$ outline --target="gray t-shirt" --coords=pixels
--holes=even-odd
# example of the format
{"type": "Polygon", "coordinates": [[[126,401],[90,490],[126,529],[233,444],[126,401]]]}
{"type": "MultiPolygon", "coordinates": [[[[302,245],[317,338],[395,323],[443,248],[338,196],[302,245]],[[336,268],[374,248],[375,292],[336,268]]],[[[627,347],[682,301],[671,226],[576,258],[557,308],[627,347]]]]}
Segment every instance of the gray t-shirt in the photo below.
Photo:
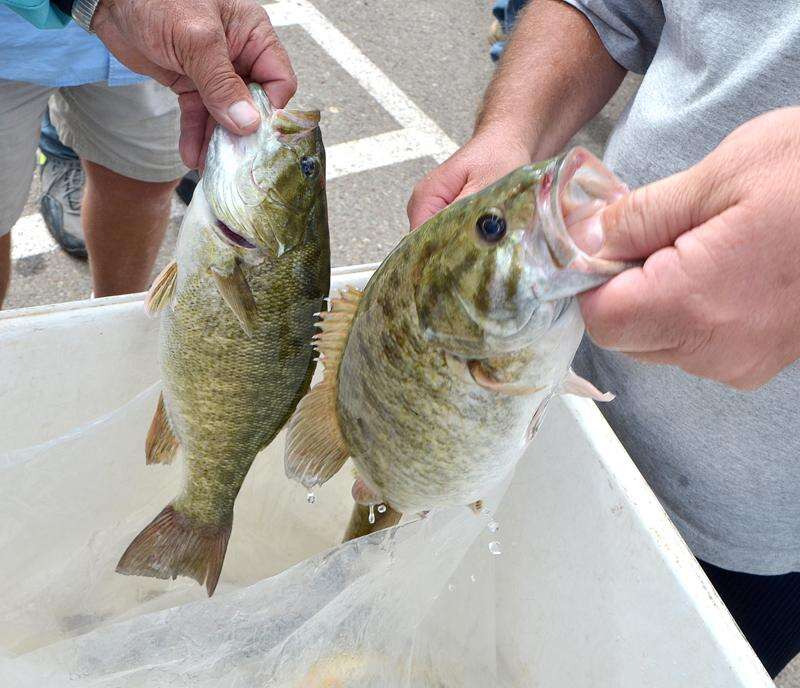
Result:
{"type": "MultiPolygon", "coordinates": [[[[800,570],[800,365],[796,362],[756,392],[740,392],[716,383],[691,376],[673,367],[640,364],[623,355],[604,351],[585,341],[575,367],[600,388],[617,392],[617,400],[600,408],[698,558],[728,569],[766,575],[800,570]]],[[[629,70],[645,74],[640,89],[619,120],[604,155],[606,163],[633,188],[691,166],[711,151],[732,129],[763,112],[800,102],[800,3],[793,0],[565,0],[588,16],[613,58],[629,70]]],[[[757,280],[760,275],[745,275],[746,279],[757,280]]]]}

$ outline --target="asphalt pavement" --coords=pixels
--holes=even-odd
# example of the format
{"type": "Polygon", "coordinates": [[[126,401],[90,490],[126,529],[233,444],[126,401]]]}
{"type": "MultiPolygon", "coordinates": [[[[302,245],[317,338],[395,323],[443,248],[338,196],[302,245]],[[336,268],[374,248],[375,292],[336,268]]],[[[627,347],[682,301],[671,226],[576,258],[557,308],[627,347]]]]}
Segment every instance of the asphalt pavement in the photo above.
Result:
{"type": "MultiPolygon", "coordinates": [[[[471,133],[478,104],[494,67],[488,57],[488,33],[491,20],[488,0],[434,0],[400,3],[387,0],[314,0],[314,6],[456,144],[463,144],[471,133]]],[[[434,157],[422,155],[331,179],[328,186],[333,266],[380,261],[408,229],[405,207],[414,184],[437,163],[434,157]]],[[[397,130],[398,124],[385,108],[300,25],[288,25],[276,29],[291,55],[301,86],[297,104],[319,106],[323,112],[323,132],[327,148],[397,130]]],[[[87,298],[92,290],[88,265],[46,245],[15,259],[11,285],[4,307],[14,308],[87,298]]],[[[635,86],[632,82],[576,139],[599,154],[616,115],[635,86]]],[[[30,198],[21,222],[12,233],[12,242],[21,243],[26,233],[42,226],[35,218],[40,190],[37,175],[33,181],[30,198]]],[[[171,258],[184,208],[176,196],[173,206],[172,221],[155,272],[171,258]]]]}
{"type": "MultiPolygon", "coordinates": [[[[494,68],[487,54],[491,0],[416,0],[408,3],[391,0],[311,0],[327,21],[305,25],[286,20],[277,30],[291,56],[301,87],[296,103],[321,108],[323,133],[328,149],[341,144],[340,166],[344,172],[328,182],[333,266],[343,266],[381,260],[409,228],[404,208],[414,184],[443,157],[441,145],[430,145],[431,154],[409,152],[401,144],[395,152],[379,150],[382,139],[375,141],[376,151],[369,149],[371,138],[403,128],[390,111],[404,113],[419,126],[437,125],[444,139],[457,146],[469,139],[480,98],[494,68]],[[341,34],[352,42],[355,51],[324,49],[322,44],[341,44],[341,34]],[[363,143],[346,151],[349,142],[363,143]]],[[[15,308],[87,298],[91,290],[89,266],[37,241],[13,263],[12,284],[4,307],[15,308]]],[[[606,138],[620,112],[637,87],[637,79],[627,79],[609,105],[573,139],[601,156],[606,138]]],[[[40,186],[35,176],[25,214],[12,235],[21,245],[24,233],[41,233],[41,221],[35,217],[40,186]]],[[[169,230],[155,270],[159,269],[171,258],[184,208],[176,196],[169,230]]],[[[800,688],[800,670],[789,667],[777,684],[783,688],[800,688]]]]}

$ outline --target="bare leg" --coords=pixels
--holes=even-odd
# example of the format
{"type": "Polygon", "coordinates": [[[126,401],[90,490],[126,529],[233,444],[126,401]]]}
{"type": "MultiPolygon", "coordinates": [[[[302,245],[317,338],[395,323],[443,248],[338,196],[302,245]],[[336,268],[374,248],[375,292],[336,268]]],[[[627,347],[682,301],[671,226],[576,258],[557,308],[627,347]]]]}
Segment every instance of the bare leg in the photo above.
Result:
{"type": "Polygon", "coordinates": [[[402,514],[387,506],[386,510],[381,514],[376,507],[374,510],[374,523],[369,523],[369,507],[358,504],[355,504],[348,527],[343,540],[345,542],[395,525],[401,521],[402,514]]]}
{"type": "Polygon", "coordinates": [[[83,160],[86,173],[86,187],[82,209],[84,229],[92,274],[94,294],[98,297],[142,291],[148,288],[154,263],[169,220],[171,194],[178,182],[151,183],[135,180],[118,174],[100,165],[83,160]]]}
{"type": "Polygon", "coordinates": [[[10,236],[10,231],[4,235],[0,237],[0,307],[1,309],[7,291],[10,280],[11,266],[10,249],[11,251],[10,236]]]}

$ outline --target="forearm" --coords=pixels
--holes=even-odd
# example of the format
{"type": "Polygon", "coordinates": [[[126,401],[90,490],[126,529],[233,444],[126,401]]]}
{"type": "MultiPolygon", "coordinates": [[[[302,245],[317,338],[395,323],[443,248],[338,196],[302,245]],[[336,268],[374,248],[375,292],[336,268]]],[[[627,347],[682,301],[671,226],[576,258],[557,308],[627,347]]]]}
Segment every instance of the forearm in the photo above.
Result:
{"type": "Polygon", "coordinates": [[[612,59],[592,25],[579,11],[559,0],[535,0],[521,15],[498,68],[486,92],[476,126],[476,134],[499,129],[504,137],[514,139],[529,150],[532,159],[541,159],[552,156],[562,149],[571,137],[607,103],[625,76],[626,70],[612,59]]]}

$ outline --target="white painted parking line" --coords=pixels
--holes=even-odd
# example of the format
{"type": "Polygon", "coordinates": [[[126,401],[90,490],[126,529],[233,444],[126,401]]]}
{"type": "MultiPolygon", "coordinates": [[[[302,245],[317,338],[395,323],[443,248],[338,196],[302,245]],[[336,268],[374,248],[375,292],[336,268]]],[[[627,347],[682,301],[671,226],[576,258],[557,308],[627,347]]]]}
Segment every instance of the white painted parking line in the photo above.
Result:
{"type": "MultiPolygon", "coordinates": [[[[329,179],[335,178],[425,157],[430,157],[443,163],[458,147],[436,123],[347,37],[307,0],[281,0],[265,7],[274,26],[300,26],[400,125],[401,129],[347,142],[330,147],[327,153],[329,179]]],[[[53,250],[55,246],[39,215],[30,215],[20,219],[12,230],[12,260],[53,250]]]]}
{"type": "Polygon", "coordinates": [[[401,129],[335,145],[326,150],[327,177],[329,180],[339,177],[416,159],[431,155],[431,149],[438,144],[432,136],[417,130],[401,129]]]}
{"type": "Polygon", "coordinates": [[[265,8],[276,27],[297,24],[301,25],[329,55],[341,66],[403,127],[424,136],[431,144],[425,155],[429,155],[441,163],[456,150],[457,146],[430,117],[425,114],[409,97],[348,38],[307,0],[281,0],[265,8]]]}

